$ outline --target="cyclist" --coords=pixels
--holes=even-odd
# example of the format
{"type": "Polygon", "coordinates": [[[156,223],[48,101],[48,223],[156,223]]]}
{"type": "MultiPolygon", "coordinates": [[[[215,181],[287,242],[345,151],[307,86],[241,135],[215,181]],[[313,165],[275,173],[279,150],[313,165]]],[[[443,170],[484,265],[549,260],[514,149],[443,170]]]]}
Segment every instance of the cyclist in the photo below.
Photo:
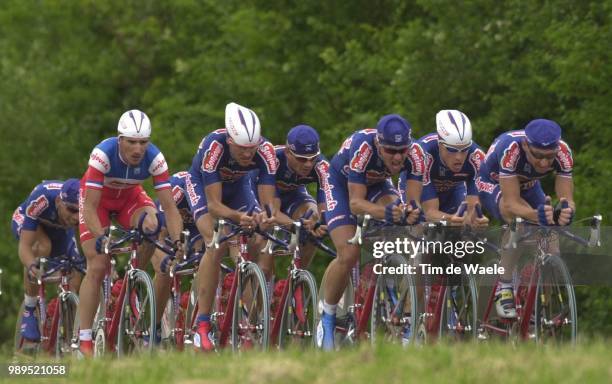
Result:
{"type": "MultiPolygon", "coordinates": [[[[100,288],[110,260],[102,254],[103,245],[107,240],[106,231],[112,214],[123,228],[134,228],[142,214],[147,213],[143,227],[151,232],[157,227],[156,210],[154,202],[147,194],[141,185],[147,178],[152,177],[156,194],[165,212],[170,235],[174,243],[175,249],[180,249],[180,233],[182,229],[182,221],[171,194],[167,163],[163,155],[157,147],[150,142],[151,124],[146,114],[138,110],[129,110],[120,117],[118,124],[118,136],[106,139],[96,146],[91,153],[87,170],[81,181],[79,229],[81,242],[88,264],[87,274],[81,286],[79,312],[81,328],[79,335],[81,353],[86,356],[91,356],[93,352],[92,333],[91,327],[99,301],[100,288]]],[[[152,255],[154,248],[148,244],[139,249],[140,264],[144,267],[152,255]]]]}
{"type": "MultiPolygon", "coordinates": [[[[544,119],[536,119],[529,122],[523,130],[509,131],[497,137],[489,149],[481,166],[476,184],[485,209],[494,217],[509,224],[517,216],[541,225],[569,225],[575,212],[572,174],[573,162],[572,153],[569,147],[561,138],[561,128],[555,121],[544,119]],[[561,202],[566,201],[570,208],[559,208],[554,210],[550,204],[550,196],[545,195],[539,180],[551,172],[556,172],[555,183],[555,191],[561,202]]],[[[496,311],[501,318],[515,318],[516,314],[512,284],[512,274],[518,255],[510,250],[502,250],[501,265],[506,270],[496,289],[496,311]]]]}
{"type": "MultiPolygon", "coordinates": [[[[275,146],[276,155],[279,162],[279,167],[276,174],[276,192],[274,201],[276,210],[276,222],[281,225],[290,225],[301,218],[310,210],[312,214],[309,218],[302,220],[304,227],[308,230],[314,230],[314,235],[323,236],[326,232],[326,225],[320,225],[314,228],[324,210],[324,195],[321,189],[319,175],[329,168],[329,162],[321,155],[319,147],[319,135],[315,129],[307,125],[299,125],[292,128],[287,135],[286,144],[275,146]],[[317,201],[307,192],[306,185],[316,181],[318,185],[317,201]]],[[[269,297],[272,301],[274,257],[270,255],[260,255],[259,264],[266,275],[269,297]]],[[[316,250],[314,243],[308,242],[301,247],[301,257],[304,266],[308,266],[316,250]]],[[[254,186],[258,177],[258,171],[251,171],[251,178],[254,186]]]]}
{"type": "MultiPolygon", "coordinates": [[[[275,147],[277,157],[279,161],[279,167],[276,174],[276,193],[275,202],[277,222],[282,225],[290,225],[301,218],[310,210],[313,215],[302,221],[307,229],[314,229],[315,224],[321,219],[322,213],[325,209],[325,199],[321,184],[320,175],[324,174],[329,168],[329,161],[320,153],[319,142],[319,135],[315,129],[307,125],[297,125],[290,130],[287,136],[286,144],[275,147]],[[313,198],[306,189],[306,185],[317,182],[317,199],[313,198]]],[[[315,244],[307,243],[301,249],[301,256],[303,265],[307,266],[310,262],[315,251],[315,244]]],[[[325,234],[325,224],[317,227],[315,234],[321,236],[325,234]]]]}
{"type": "MultiPolygon", "coordinates": [[[[182,218],[183,224],[183,228],[189,231],[189,247],[192,249],[202,249],[203,245],[202,237],[199,233],[194,223],[192,214],[187,201],[185,182],[188,175],[188,171],[181,171],[174,174],[170,177],[170,182],[173,199],[182,218]]],[[[157,310],[156,316],[158,323],[156,328],[157,333],[155,341],[159,344],[161,341],[161,321],[170,293],[170,288],[171,280],[169,274],[161,272],[161,267],[162,261],[168,256],[163,251],[156,249],[152,257],[151,262],[155,271],[155,276],[153,280],[156,298],[157,310]]],[[[165,213],[158,199],[155,203],[159,212],[163,214],[160,216],[161,226],[159,238],[162,242],[168,235],[168,231],[166,225],[165,213]]]]}
{"type": "MultiPolygon", "coordinates": [[[[419,139],[413,146],[414,153],[424,165],[423,186],[421,201],[425,217],[429,221],[448,220],[451,225],[457,225],[468,224],[476,226],[486,226],[489,220],[485,217],[478,218],[473,214],[475,205],[479,202],[478,191],[476,187],[476,180],[481,163],[485,155],[481,148],[472,140],[472,129],[470,121],[465,114],[457,110],[441,110],[436,115],[437,132],[426,135],[419,139]],[[468,206],[467,213],[461,217],[456,215],[460,205],[465,201],[468,206]]],[[[399,188],[402,198],[406,202],[406,181],[409,173],[405,170],[400,173],[399,188]]]]}
{"type": "MultiPolygon", "coordinates": [[[[23,338],[29,341],[38,342],[41,337],[35,310],[38,299],[36,280],[38,272],[38,259],[42,257],[53,258],[61,256],[68,256],[78,263],[84,263],[84,259],[79,253],[74,236],[75,229],[78,222],[78,209],[79,179],[69,179],[65,181],[45,181],[35,187],[27,198],[14,212],[12,218],[12,233],[18,241],[18,252],[20,260],[24,267],[24,311],[22,315],[20,332],[23,338]]],[[[70,286],[73,291],[77,293],[81,278],[80,274],[73,271],[70,278],[70,286]]]]}
{"type": "Polygon", "coordinates": [[[334,336],[336,307],[348,283],[350,272],[359,257],[359,247],[346,242],[355,234],[356,224],[355,215],[369,213],[375,218],[382,219],[392,222],[414,224],[418,219],[421,210],[410,205],[398,204],[399,195],[390,178],[407,169],[410,175],[407,184],[407,199],[417,201],[421,193],[422,165],[409,156],[411,141],[411,126],[404,118],[397,114],[385,115],[379,120],[376,129],[365,129],[354,133],[345,140],[337,154],[332,158],[329,170],[321,179],[326,201],[326,210],[325,215],[330,235],[338,255],[328,266],[327,271],[326,290],[324,294],[323,313],[317,329],[317,345],[326,350],[334,349],[334,336]]]}
{"type": "MultiPolygon", "coordinates": [[[[273,212],[275,175],[278,167],[278,162],[273,145],[260,135],[260,123],[258,117],[252,110],[234,103],[228,103],[225,110],[225,129],[216,130],[202,139],[186,180],[186,191],[189,205],[197,228],[208,244],[212,238],[215,218],[227,218],[245,227],[253,227],[258,224],[266,224],[274,218],[265,218],[265,214],[259,212],[251,216],[247,212],[255,208],[259,210],[259,204],[251,186],[251,179],[248,175],[250,170],[259,169],[258,191],[261,203],[270,206],[273,212]]],[[[197,350],[206,351],[214,350],[214,346],[209,336],[211,330],[210,316],[220,269],[220,259],[225,249],[213,250],[208,248],[200,263],[198,274],[198,289],[199,311],[197,319],[197,330],[194,336],[194,346],[197,350]]]]}

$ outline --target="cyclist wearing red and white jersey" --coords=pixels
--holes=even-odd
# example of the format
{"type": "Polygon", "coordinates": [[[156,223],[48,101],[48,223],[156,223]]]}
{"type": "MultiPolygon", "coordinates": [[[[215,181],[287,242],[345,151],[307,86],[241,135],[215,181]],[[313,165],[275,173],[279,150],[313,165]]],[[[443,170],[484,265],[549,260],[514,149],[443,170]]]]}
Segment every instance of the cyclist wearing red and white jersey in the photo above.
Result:
{"type": "MultiPolygon", "coordinates": [[[[216,130],[204,137],[193,160],[185,183],[189,206],[199,231],[208,244],[212,239],[215,218],[227,218],[244,227],[251,228],[257,224],[265,224],[274,220],[275,177],[278,166],[278,162],[273,145],[260,135],[260,123],[256,114],[251,110],[235,103],[229,103],[225,110],[225,129],[216,130]],[[249,171],[259,169],[258,193],[261,204],[272,208],[272,217],[266,218],[265,213],[247,214],[254,209],[261,211],[260,207],[252,187],[249,171]]],[[[214,347],[209,335],[211,328],[211,311],[219,276],[220,260],[226,249],[214,250],[208,247],[199,265],[198,276],[198,294],[199,310],[194,338],[194,348],[203,351],[212,351],[214,347]]],[[[264,271],[269,276],[271,271],[264,271]]],[[[257,244],[251,244],[257,249],[257,244]]]]}
{"type": "MultiPolygon", "coordinates": [[[[494,217],[507,223],[518,217],[543,225],[569,225],[575,212],[575,204],[573,200],[573,181],[572,176],[573,160],[570,148],[561,138],[561,128],[555,121],[544,119],[537,119],[529,122],[524,130],[510,131],[498,136],[489,149],[480,169],[477,182],[480,198],[486,210],[494,217]],[[555,171],[555,191],[561,202],[567,202],[570,207],[553,209],[550,203],[550,196],[545,195],[539,180],[555,171]]],[[[496,289],[496,310],[499,316],[505,318],[515,318],[516,312],[512,282],[512,275],[518,254],[510,249],[502,249],[501,264],[505,272],[496,289]]]]}
{"type": "Polygon", "coordinates": [[[339,151],[332,159],[328,172],[322,177],[322,181],[326,204],[325,216],[329,232],[337,252],[337,257],[328,265],[322,315],[317,330],[317,345],[324,350],[332,350],[334,346],[334,337],[337,305],[348,283],[351,270],[359,258],[359,246],[347,243],[355,235],[356,225],[355,215],[368,214],[388,222],[413,224],[419,219],[420,209],[414,208],[409,204],[396,204],[399,195],[390,178],[407,168],[409,176],[407,191],[408,201],[417,200],[421,196],[423,164],[414,162],[414,158],[409,156],[411,148],[411,126],[404,118],[396,114],[382,116],[375,129],[367,129],[356,132],[346,139],[339,151]]]}
{"type": "MultiPolygon", "coordinates": [[[[93,350],[91,326],[100,298],[100,288],[110,260],[102,254],[102,247],[107,239],[105,232],[110,224],[110,218],[112,213],[120,225],[126,229],[135,227],[141,215],[147,213],[144,223],[145,229],[152,231],[157,227],[156,206],[141,185],[147,179],[152,176],[157,196],[164,210],[169,233],[175,244],[175,249],[180,249],[179,239],[182,228],[182,220],[173,199],[170,188],[168,169],[164,156],[149,140],[151,132],[151,124],[147,115],[138,110],[129,110],[122,115],[118,123],[118,136],[107,139],[98,144],[91,153],[87,170],[81,181],[81,188],[79,200],[79,227],[81,244],[87,260],[87,274],[81,286],[79,312],[81,328],[79,336],[81,352],[87,356],[92,355],[93,350]]],[[[149,245],[144,245],[139,251],[142,266],[146,265],[155,249],[149,245]]]]}

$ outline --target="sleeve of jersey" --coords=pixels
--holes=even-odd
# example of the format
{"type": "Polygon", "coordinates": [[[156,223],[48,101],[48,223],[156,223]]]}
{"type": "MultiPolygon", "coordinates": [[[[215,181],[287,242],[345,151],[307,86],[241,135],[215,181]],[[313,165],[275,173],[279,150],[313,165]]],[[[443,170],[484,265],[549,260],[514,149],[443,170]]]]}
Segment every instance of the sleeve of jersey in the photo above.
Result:
{"type": "Polygon", "coordinates": [[[476,185],[476,178],[478,177],[481,165],[484,161],[485,157],[484,151],[480,148],[476,148],[469,156],[469,161],[472,168],[473,173],[472,177],[466,180],[467,195],[478,195],[478,191],[476,185]]]}
{"type": "Polygon", "coordinates": [[[167,163],[162,153],[160,151],[154,158],[149,167],[149,173],[153,176],[154,189],[158,191],[171,188],[170,177],[168,172],[168,168],[167,163]]]}
{"type": "Polygon", "coordinates": [[[496,150],[499,159],[499,177],[510,177],[516,175],[516,168],[519,161],[520,155],[520,150],[518,142],[512,141],[508,147],[504,149],[500,148],[496,150]]]}
{"type": "Polygon", "coordinates": [[[555,159],[554,168],[559,176],[571,178],[573,169],[573,157],[571,149],[569,147],[565,142],[561,141],[559,150],[555,159]]]}
{"type": "Polygon", "coordinates": [[[85,188],[101,190],[104,184],[104,175],[110,171],[110,161],[106,153],[96,146],[92,152],[88,164],[88,169],[85,175],[85,188]]]}
{"type": "Polygon", "coordinates": [[[104,182],[104,174],[94,167],[90,165],[87,170],[85,174],[85,188],[88,189],[102,190],[104,182]]]}
{"type": "Polygon", "coordinates": [[[356,136],[352,141],[349,151],[349,168],[348,181],[352,183],[362,184],[366,184],[366,172],[367,166],[371,159],[373,154],[373,149],[367,141],[358,140],[356,136]]]}
{"type": "Polygon", "coordinates": [[[424,185],[422,190],[421,201],[427,201],[438,197],[437,193],[435,189],[435,186],[431,182],[426,185],[424,185]]]}
{"type": "Polygon", "coordinates": [[[408,180],[414,180],[418,181],[423,182],[423,176],[426,171],[425,169],[426,167],[425,158],[426,160],[425,152],[420,144],[414,143],[411,147],[409,153],[407,160],[406,158],[405,169],[407,170],[406,174],[408,180]]]}
{"type": "Polygon", "coordinates": [[[274,147],[270,142],[266,141],[260,145],[257,151],[257,162],[259,169],[259,176],[258,185],[275,185],[276,181],[276,174],[279,164],[274,147]]]}
{"type": "Polygon", "coordinates": [[[50,206],[49,200],[45,194],[41,192],[40,188],[38,186],[31,194],[28,199],[27,203],[24,210],[24,218],[22,226],[22,229],[35,231],[37,229],[39,222],[39,216],[45,212],[50,206]]]}
{"type": "Polygon", "coordinates": [[[38,225],[38,220],[36,219],[34,219],[28,216],[25,216],[23,224],[21,228],[23,230],[27,230],[34,231],[37,229],[38,225]]]}
{"type": "Polygon", "coordinates": [[[317,176],[317,204],[324,204],[326,200],[325,199],[325,185],[329,186],[329,170],[330,164],[327,159],[323,158],[315,167],[315,172],[317,176]]]}

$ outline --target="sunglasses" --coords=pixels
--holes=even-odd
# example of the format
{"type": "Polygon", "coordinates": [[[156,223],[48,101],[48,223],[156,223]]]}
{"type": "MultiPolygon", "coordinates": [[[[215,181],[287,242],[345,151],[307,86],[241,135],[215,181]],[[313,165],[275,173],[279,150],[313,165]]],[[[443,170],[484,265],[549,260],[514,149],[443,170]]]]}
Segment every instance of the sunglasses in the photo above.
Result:
{"type": "Polygon", "coordinates": [[[321,155],[317,154],[309,157],[297,155],[292,151],[288,151],[298,162],[302,163],[313,162],[313,163],[318,161],[321,155]]]}
{"type": "Polygon", "coordinates": [[[448,145],[444,143],[440,142],[440,143],[448,152],[453,153],[464,153],[468,152],[471,146],[472,145],[468,145],[467,147],[462,148],[458,148],[451,146],[448,145]]]}
{"type": "Polygon", "coordinates": [[[383,151],[387,154],[392,155],[400,154],[401,155],[408,153],[409,149],[408,147],[404,148],[396,148],[384,146],[381,146],[383,151]]]}
{"type": "Polygon", "coordinates": [[[556,151],[553,153],[548,153],[534,152],[530,145],[527,145],[527,146],[532,157],[533,157],[538,160],[554,160],[557,154],[556,151]]]}
{"type": "Polygon", "coordinates": [[[64,203],[64,204],[66,208],[69,212],[75,214],[73,213],[78,213],[79,211],[78,207],[74,205],[68,203],[64,203]]]}

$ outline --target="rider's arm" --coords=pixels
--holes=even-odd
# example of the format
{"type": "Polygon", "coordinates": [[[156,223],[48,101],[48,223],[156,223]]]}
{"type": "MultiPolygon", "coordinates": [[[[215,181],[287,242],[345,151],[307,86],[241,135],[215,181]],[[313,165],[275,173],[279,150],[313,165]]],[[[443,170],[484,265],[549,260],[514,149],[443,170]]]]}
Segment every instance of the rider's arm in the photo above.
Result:
{"type": "Polygon", "coordinates": [[[27,268],[31,265],[36,261],[36,256],[34,255],[33,248],[36,239],[35,234],[37,232],[23,229],[20,234],[19,242],[18,247],[19,258],[23,265],[27,268]]]}
{"type": "Polygon", "coordinates": [[[97,214],[97,210],[102,194],[102,190],[98,189],[86,188],[85,190],[85,194],[83,210],[83,216],[87,227],[95,239],[96,238],[105,234],[103,229],[97,214]]]}
{"type": "Polygon", "coordinates": [[[237,223],[239,223],[242,214],[238,211],[230,208],[222,203],[222,182],[216,182],[211,184],[210,184],[205,187],[205,192],[208,206],[208,210],[213,217],[220,218],[227,218],[237,223]]]}
{"type": "Polygon", "coordinates": [[[436,197],[422,202],[422,206],[427,221],[433,222],[434,221],[444,220],[448,219],[450,215],[446,213],[439,210],[439,199],[436,197]]]}
{"type": "Polygon", "coordinates": [[[502,202],[504,205],[506,211],[510,213],[512,217],[505,217],[511,221],[514,217],[520,217],[534,222],[538,222],[538,214],[537,210],[531,207],[520,195],[520,184],[517,176],[500,176],[500,187],[502,194],[502,202]]]}
{"type": "Polygon", "coordinates": [[[569,177],[560,175],[556,175],[555,182],[555,191],[558,198],[563,198],[567,199],[570,207],[575,213],[575,203],[573,199],[573,192],[574,188],[572,176],[569,177]]]}
{"type": "Polygon", "coordinates": [[[276,214],[275,215],[276,220],[277,224],[285,226],[290,226],[293,222],[293,220],[287,215],[281,211],[280,210],[280,199],[276,198],[275,199],[275,206],[274,204],[276,214]]]}
{"type": "Polygon", "coordinates": [[[157,191],[157,196],[162,207],[166,218],[168,231],[173,242],[180,239],[180,233],[183,228],[183,222],[172,196],[171,189],[163,189],[157,191]]]}
{"type": "Polygon", "coordinates": [[[271,207],[273,211],[272,213],[273,217],[276,211],[274,203],[275,196],[276,190],[274,185],[259,183],[257,187],[258,191],[259,201],[263,209],[266,205],[271,207]]]}
{"type": "Polygon", "coordinates": [[[366,198],[367,194],[367,186],[364,184],[348,182],[349,199],[351,212],[355,215],[369,214],[377,219],[384,220],[385,218],[385,206],[369,202],[366,198]]]}

